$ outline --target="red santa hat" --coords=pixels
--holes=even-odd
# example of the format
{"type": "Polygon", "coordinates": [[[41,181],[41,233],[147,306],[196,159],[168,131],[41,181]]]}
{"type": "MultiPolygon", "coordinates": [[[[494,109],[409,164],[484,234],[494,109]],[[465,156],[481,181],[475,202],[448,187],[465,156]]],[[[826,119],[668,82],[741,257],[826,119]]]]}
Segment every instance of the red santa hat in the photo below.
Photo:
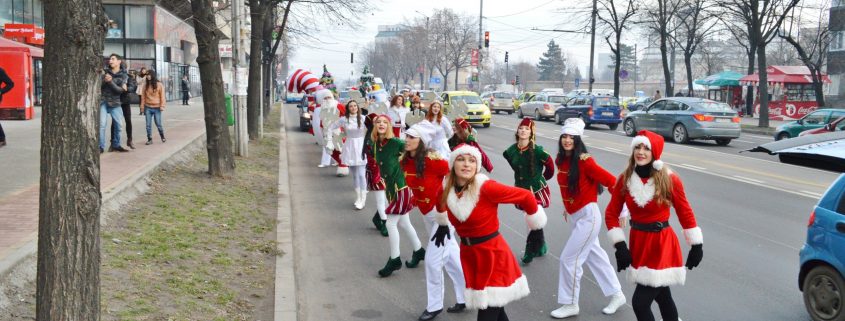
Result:
{"type": "Polygon", "coordinates": [[[653,162],[652,164],[653,168],[659,171],[663,168],[664,162],[660,159],[661,157],[664,145],[664,138],[656,133],[646,130],[640,130],[633,139],[630,148],[635,149],[638,145],[642,144],[649,148],[652,152],[653,162]]]}
{"type": "Polygon", "coordinates": [[[319,78],[311,73],[302,69],[296,69],[287,80],[287,90],[294,93],[305,92],[309,94],[322,87],[319,83],[319,78]]]}
{"type": "Polygon", "coordinates": [[[531,134],[529,138],[531,142],[535,142],[535,122],[531,119],[527,118],[523,118],[520,123],[519,122],[518,128],[524,126],[528,127],[530,130],[531,134]]]}
{"type": "Polygon", "coordinates": [[[470,129],[471,125],[464,119],[460,117],[456,117],[458,118],[455,118],[455,125],[465,130],[466,130],[470,129]]]}
{"type": "Polygon", "coordinates": [[[450,153],[450,157],[449,162],[450,169],[454,168],[455,161],[458,156],[463,155],[469,155],[475,158],[477,163],[477,174],[483,166],[481,164],[482,157],[479,149],[471,145],[465,144],[460,144],[450,153]]]}

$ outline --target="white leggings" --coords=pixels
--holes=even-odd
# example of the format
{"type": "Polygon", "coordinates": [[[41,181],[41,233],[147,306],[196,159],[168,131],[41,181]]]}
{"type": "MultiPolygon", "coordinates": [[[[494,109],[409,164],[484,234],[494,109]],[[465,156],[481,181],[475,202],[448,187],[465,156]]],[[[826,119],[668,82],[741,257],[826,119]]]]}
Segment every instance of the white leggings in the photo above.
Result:
{"type": "Polygon", "coordinates": [[[350,170],[353,181],[354,188],[357,188],[362,190],[366,190],[367,186],[366,169],[364,165],[359,166],[349,166],[350,170]]]}
{"type": "Polygon", "coordinates": [[[387,218],[385,211],[386,212],[387,201],[386,197],[386,193],[383,189],[379,191],[372,191],[375,195],[376,202],[377,212],[381,220],[386,220],[387,218]]]}
{"type": "Polygon", "coordinates": [[[408,214],[402,215],[397,215],[393,214],[387,216],[386,228],[388,232],[390,247],[390,258],[392,259],[400,256],[400,238],[397,226],[401,227],[403,231],[410,240],[414,251],[421,249],[421,243],[413,226],[412,225],[408,214]]]}

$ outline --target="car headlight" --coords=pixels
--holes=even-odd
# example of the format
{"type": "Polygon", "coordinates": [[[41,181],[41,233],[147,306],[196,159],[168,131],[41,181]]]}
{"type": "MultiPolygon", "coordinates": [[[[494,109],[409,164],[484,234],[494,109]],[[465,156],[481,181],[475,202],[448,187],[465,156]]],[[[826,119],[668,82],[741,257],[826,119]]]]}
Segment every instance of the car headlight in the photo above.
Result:
{"type": "Polygon", "coordinates": [[[303,114],[303,118],[307,119],[311,119],[311,117],[310,113],[307,113],[307,112],[303,114]]]}
{"type": "Polygon", "coordinates": [[[487,116],[491,115],[491,111],[488,109],[484,109],[483,113],[486,117],[487,116]]]}

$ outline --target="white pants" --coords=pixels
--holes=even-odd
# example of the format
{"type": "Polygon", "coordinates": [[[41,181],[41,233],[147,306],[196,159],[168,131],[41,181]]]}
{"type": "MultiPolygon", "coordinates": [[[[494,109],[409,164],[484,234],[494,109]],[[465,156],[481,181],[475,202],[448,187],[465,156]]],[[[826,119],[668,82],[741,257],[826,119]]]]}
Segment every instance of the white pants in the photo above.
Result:
{"type": "Polygon", "coordinates": [[[602,216],[596,203],[592,202],[570,216],[573,230],[562,251],[560,258],[558,304],[577,304],[579,296],[581,279],[583,275],[583,264],[587,264],[595,277],[604,295],[609,296],[621,291],[621,287],[614,269],[610,262],[607,254],[600,245],[598,238],[602,225],[602,216]]]}
{"type": "Polygon", "coordinates": [[[320,165],[327,166],[331,165],[332,161],[331,154],[326,148],[321,148],[322,153],[320,165]]]}
{"type": "Polygon", "coordinates": [[[366,171],[365,164],[360,166],[348,166],[351,170],[351,174],[353,181],[354,188],[357,188],[366,191],[367,187],[366,171]]]}
{"type": "Polygon", "coordinates": [[[432,312],[442,309],[445,290],[443,272],[444,268],[453,284],[457,303],[465,303],[464,292],[466,286],[460,259],[460,250],[454,234],[454,229],[450,224],[450,238],[445,239],[445,245],[438,247],[430,240],[437,230],[439,225],[436,221],[436,212],[432,211],[422,217],[424,217],[429,233],[429,242],[426,249],[425,264],[426,279],[428,299],[427,311],[432,312]]]}
{"type": "Polygon", "coordinates": [[[387,202],[386,195],[386,191],[384,190],[381,190],[377,191],[373,191],[373,192],[375,196],[377,212],[381,220],[387,220],[387,217],[385,213],[386,211],[387,202]]]}
{"type": "Polygon", "coordinates": [[[401,228],[411,242],[414,251],[421,249],[421,243],[414,228],[411,224],[409,214],[399,215],[391,214],[393,215],[387,215],[386,229],[387,228],[390,247],[390,258],[392,259],[400,256],[400,237],[398,228],[401,228]]]}

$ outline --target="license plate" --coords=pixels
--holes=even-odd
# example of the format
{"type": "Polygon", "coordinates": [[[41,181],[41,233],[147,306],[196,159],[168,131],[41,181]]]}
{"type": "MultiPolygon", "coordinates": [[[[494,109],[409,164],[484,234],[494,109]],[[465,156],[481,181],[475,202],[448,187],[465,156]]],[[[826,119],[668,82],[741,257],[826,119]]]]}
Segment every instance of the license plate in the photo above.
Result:
{"type": "Polygon", "coordinates": [[[481,116],[468,116],[467,119],[470,120],[480,120],[482,119],[481,116]]]}
{"type": "Polygon", "coordinates": [[[731,119],[725,118],[716,118],[715,121],[721,123],[728,123],[732,121],[731,119]]]}
{"type": "Polygon", "coordinates": [[[614,113],[612,112],[602,112],[601,115],[607,117],[613,117],[614,115],[614,113]]]}

